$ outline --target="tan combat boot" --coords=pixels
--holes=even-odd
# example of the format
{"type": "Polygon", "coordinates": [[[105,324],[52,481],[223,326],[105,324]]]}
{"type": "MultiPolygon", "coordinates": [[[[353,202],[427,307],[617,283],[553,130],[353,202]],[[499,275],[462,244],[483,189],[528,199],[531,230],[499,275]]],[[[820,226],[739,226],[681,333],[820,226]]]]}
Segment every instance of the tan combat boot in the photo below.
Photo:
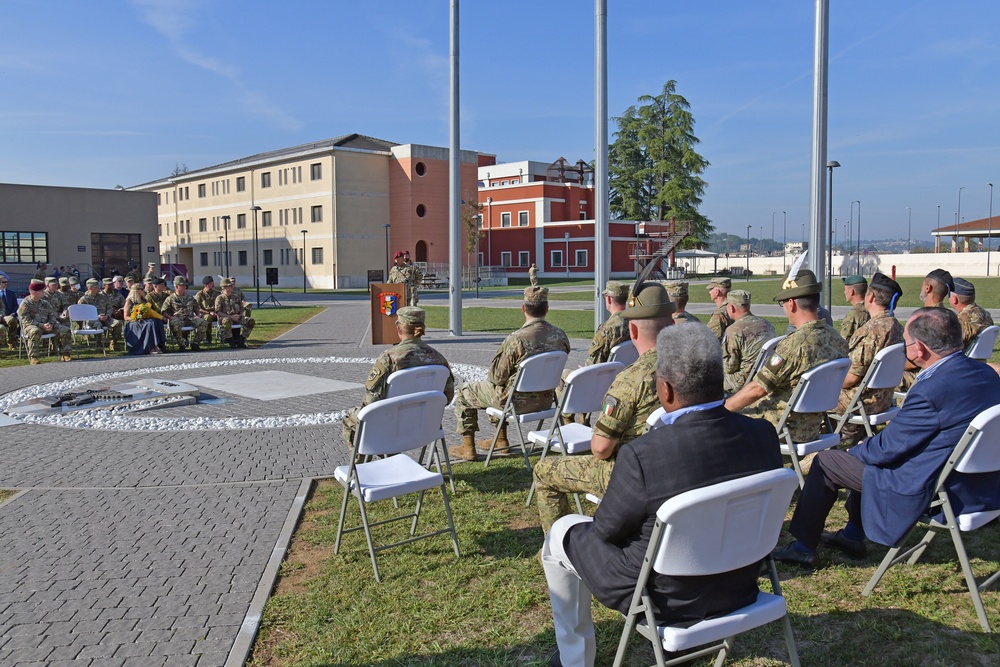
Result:
{"type": "MultiPolygon", "coordinates": [[[[496,446],[492,456],[510,456],[510,448],[507,436],[507,425],[505,424],[499,427],[499,433],[496,446]]],[[[492,439],[485,439],[475,442],[479,449],[488,452],[492,443],[492,439]]]]}
{"type": "Polygon", "coordinates": [[[30,365],[38,365],[40,362],[38,358],[36,357],[30,357],[30,365]]]}
{"type": "Polygon", "coordinates": [[[473,432],[463,433],[463,440],[461,445],[456,447],[449,447],[448,450],[449,455],[452,460],[459,460],[474,461],[478,459],[473,432]]]}

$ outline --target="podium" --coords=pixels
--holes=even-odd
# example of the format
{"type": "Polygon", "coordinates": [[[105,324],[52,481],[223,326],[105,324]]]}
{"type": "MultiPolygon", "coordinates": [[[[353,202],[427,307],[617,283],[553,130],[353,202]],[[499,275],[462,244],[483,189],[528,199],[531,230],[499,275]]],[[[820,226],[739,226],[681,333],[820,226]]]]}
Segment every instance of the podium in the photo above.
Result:
{"type": "Polygon", "coordinates": [[[401,283],[371,283],[370,288],[370,301],[372,344],[398,344],[400,340],[395,325],[397,318],[396,314],[398,310],[406,305],[405,284],[401,283]]]}

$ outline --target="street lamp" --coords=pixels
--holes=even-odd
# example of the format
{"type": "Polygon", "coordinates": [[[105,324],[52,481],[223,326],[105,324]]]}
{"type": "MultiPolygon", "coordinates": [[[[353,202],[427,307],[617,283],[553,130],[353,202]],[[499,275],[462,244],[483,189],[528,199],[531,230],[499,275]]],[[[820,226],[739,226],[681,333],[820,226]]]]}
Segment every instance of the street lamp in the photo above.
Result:
{"type": "Polygon", "coordinates": [[[962,191],[965,186],[963,186],[958,189],[958,209],[956,213],[956,238],[959,231],[957,227],[962,221],[961,214],[961,197],[962,191]]]}
{"type": "Polygon", "coordinates": [[[832,296],[833,256],[832,252],[833,240],[833,218],[832,214],[833,200],[833,170],[841,166],[839,162],[832,160],[827,162],[827,166],[829,175],[828,184],[828,214],[826,222],[829,231],[828,264],[827,310],[832,312],[832,296]]]}
{"type": "Polygon", "coordinates": [[[747,239],[746,262],[746,276],[749,281],[749,273],[750,269],[749,267],[749,263],[751,248],[750,231],[751,233],[751,225],[747,225],[747,239]]]}
{"type": "Polygon", "coordinates": [[[911,229],[912,211],[911,207],[906,207],[908,214],[908,224],[907,247],[907,254],[911,253],[910,252],[911,234],[911,229]]]}
{"type": "Polygon", "coordinates": [[[306,294],[307,288],[306,263],[306,235],[308,230],[303,229],[302,232],[303,239],[302,244],[302,260],[303,282],[303,293],[306,294]]]}
{"type": "Polygon", "coordinates": [[[760,228],[759,253],[759,255],[763,255],[764,253],[763,240],[764,240],[763,231],[763,227],[761,224],[760,228]]]}
{"type": "Polygon", "coordinates": [[[986,275],[990,276],[990,257],[992,242],[992,210],[993,188],[993,183],[988,183],[990,190],[989,217],[989,230],[988,235],[987,258],[987,268],[986,275]]]}
{"type": "MultiPolygon", "coordinates": [[[[220,269],[224,265],[223,236],[219,236],[218,238],[220,245],[220,262],[219,260],[220,269]]],[[[226,274],[228,278],[228,270],[226,274]]]]}
{"type": "Polygon", "coordinates": [[[476,233],[475,244],[475,256],[476,276],[475,280],[476,298],[479,298],[480,268],[479,250],[481,235],[481,229],[483,225],[483,216],[481,213],[474,216],[476,224],[475,235],[476,233]]]}
{"type": "Polygon", "coordinates": [[[938,232],[935,236],[935,252],[940,252],[940,237],[939,233],[940,229],[940,217],[941,207],[940,203],[937,207],[937,227],[936,231],[938,232]]]}
{"type": "Polygon", "coordinates": [[[255,205],[251,207],[253,218],[254,231],[253,240],[254,255],[253,276],[256,293],[257,308],[260,309],[260,292],[258,266],[259,257],[258,248],[258,212],[262,210],[261,207],[255,205]]]}
{"type": "Polygon", "coordinates": [[[775,219],[776,212],[772,212],[772,223],[771,248],[769,248],[769,257],[770,255],[770,251],[773,250],[773,244],[775,240],[774,231],[774,217],[775,219]]]}
{"type": "Polygon", "coordinates": [[[388,281],[389,271],[389,234],[390,224],[384,224],[385,238],[385,280],[388,281]]]}
{"type": "Polygon", "coordinates": [[[225,215],[221,217],[224,224],[225,246],[224,252],[225,260],[226,277],[231,277],[230,271],[229,260],[228,237],[228,228],[230,220],[230,215],[225,215]]]}
{"type": "Polygon", "coordinates": [[[861,240],[861,204],[860,200],[855,200],[858,206],[857,237],[857,246],[856,253],[858,264],[858,273],[863,275],[861,264],[860,242],[861,240]]]}

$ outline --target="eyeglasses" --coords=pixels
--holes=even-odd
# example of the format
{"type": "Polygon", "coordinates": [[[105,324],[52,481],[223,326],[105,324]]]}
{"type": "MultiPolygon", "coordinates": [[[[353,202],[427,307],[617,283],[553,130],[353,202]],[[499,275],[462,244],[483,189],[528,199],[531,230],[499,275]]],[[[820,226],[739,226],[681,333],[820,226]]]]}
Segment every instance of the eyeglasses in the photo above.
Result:
{"type": "Polygon", "coordinates": [[[783,306],[782,307],[791,299],[783,299],[785,300],[780,300],[777,302],[779,306],[783,306]]]}

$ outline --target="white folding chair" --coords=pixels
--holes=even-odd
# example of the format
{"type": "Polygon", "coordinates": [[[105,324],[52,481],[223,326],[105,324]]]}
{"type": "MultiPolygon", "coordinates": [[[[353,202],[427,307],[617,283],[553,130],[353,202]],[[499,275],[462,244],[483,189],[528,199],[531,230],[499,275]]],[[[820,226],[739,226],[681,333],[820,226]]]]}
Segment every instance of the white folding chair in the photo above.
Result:
{"type": "Polygon", "coordinates": [[[632,340],[628,340],[613,346],[610,352],[608,361],[617,362],[621,363],[627,367],[636,361],[639,355],[632,340]]]}
{"type": "Polygon", "coordinates": [[[537,429],[541,429],[545,419],[556,419],[558,414],[554,398],[552,407],[528,413],[519,413],[514,404],[515,395],[519,393],[554,391],[561,381],[561,375],[569,355],[561,351],[552,351],[531,356],[521,361],[503,408],[488,407],[486,411],[489,416],[498,420],[498,425],[485,461],[485,466],[488,466],[496,446],[500,432],[499,427],[506,423],[514,423],[517,431],[526,466],[531,471],[528,448],[521,430],[521,424],[538,420],[537,429]]]}
{"type": "Polygon", "coordinates": [[[840,443],[840,435],[834,432],[827,413],[835,409],[839,401],[839,394],[851,364],[850,359],[844,358],[824,363],[803,374],[788,401],[777,428],[782,455],[790,457],[794,469],[799,478],[800,487],[804,486],[804,478],[800,465],[800,459],[809,454],[834,447],[840,443]],[[813,413],[822,413],[828,432],[819,435],[818,439],[806,442],[795,443],[787,427],[787,420],[792,413],[808,414],[813,413]]]}
{"type": "MultiPolygon", "coordinates": [[[[389,375],[386,381],[387,385],[386,397],[388,398],[425,391],[444,391],[452,371],[446,366],[440,365],[428,365],[398,370],[389,375]]],[[[453,493],[455,492],[454,479],[449,456],[445,442],[443,428],[441,428],[439,439],[442,444],[442,453],[444,460],[446,473],[453,493]]],[[[427,447],[421,450],[418,460],[423,462],[427,447]]],[[[432,459],[428,458],[427,465],[431,464],[432,459]]]]}
{"type": "Polygon", "coordinates": [[[98,313],[96,306],[89,304],[72,304],[67,307],[67,312],[70,321],[72,336],[75,343],[77,336],[88,337],[96,337],[101,347],[102,354],[106,356],[104,340],[104,335],[107,330],[103,327],[93,328],[90,325],[96,322],[99,326],[98,313]],[[72,329],[73,322],[79,323],[81,328],[72,329]]]}
{"type": "MultiPolygon", "coordinates": [[[[18,357],[20,360],[22,353],[27,354],[27,344],[28,340],[23,327],[21,325],[18,339],[19,343],[18,348],[18,357]]],[[[55,338],[56,334],[54,333],[43,333],[41,336],[41,340],[46,343],[47,356],[51,356],[51,341],[55,338]]],[[[18,297],[17,302],[19,307],[26,297],[18,297]]]]}
{"type": "MultiPolygon", "coordinates": [[[[577,368],[567,376],[557,414],[582,414],[587,415],[601,409],[606,394],[617,375],[625,368],[621,362],[606,362],[577,368]]],[[[565,456],[589,452],[593,432],[592,427],[579,423],[560,424],[559,418],[553,418],[550,429],[530,431],[527,436],[528,441],[535,445],[542,445],[540,460],[544,459],[550,451],[560,452],[565,456]]],[[[530,506],[535,488],[533,480],[525,506],[530,506]]],[[[583,513],[578,494],[574,494],[579,512],[583,513]]]]}
{"type": "Polygon", "coordinates": [[[837,422],[835,433],[840,434],[844,426],[848,423],[864,426],[868,438],[874,435],[873,427],[890,421],[899,411],[899,407],[893,402],[889,409],[884,412],[873,414],[868,414],[862,402],[864,392],[869,389],[895,389],[901,382],[906,361],[904,343],[898,343],[886,347],[878,352],[863,379],[858,385],[850,403],[842,415],[835,415],[837,422]]]}
{"type": "Polygon", "coordinates": [[[447,398],[442,393],[434,391],[409,394],[372,403],[359,411],[354,444],[354,455],[350,464],[335,468],[334,477],[345,488],[334,551],[338,554],[342,535],[347,532],[364,531],[376,579],[381,582],[380,574],[376,560],[376,551],[449,532],[456,555],[460,556],[456,532],[443,476],[441,472],[437,440],[447,398]],[[440,486],[449,527],[414,536],[425,491],[440,486]],[[411,494],[418,493],[415,511],[410,513],[370,523],[366,509],[367,503],[411,494]],[[410,529],[410,537],[391,544],[375,546],[370,527],[410,518],[413,520],[410,529]],[[432,446],[437,471],[429,470],[404,453],[425,446],[432,446]],[[362,525],[344,529],[348,500],[351,495],[358,499],[361,512],[362,525]],[[385,457],[361,463],[361,457],[385,457]]]}
{"type": "Polygon", "coordinates": [[[898,543],[890,549],[861,594],[868,597],[890,566],[905,561],[912,566],[916,564],[937,532],[950,533],[981,626],[986,633],[992,632],[980,594],[1000,579],[1000,570],[978,586],[960,533],[974,531],[1000,516],[1000,508],[988,511],[963,513],[956,516],[948,492],[948,481],[953,472],[1000,475],[1000,406],[994,406],[982,412],[974,418],[949,456],[936,481],[934,498],[926,515],[917,521],[927,523],[928,531],[916,545],[900,554],[901,549],[916,527],[916,523],[898,543]]]}
{"type": "Polygon", "coordinates": [[[666,412],[662,406],[652,412],[646,419],[646,432],[652,431],[657,429],[664,425],[661,419],[666,412]]]}
{"type": "Polygon", "coordinates": [[[672,665],[718,652],[716,666],[721,666],[737,634],[781,620],[791,663],[794,667],[799,665],[795,641],[771,552],[776,545],[796,484],[796,477],[790,469],[782,468],[732,480],[682,493],[664,502],[660,507],[630,606],[614,663],[618,667],[623,664],[631,633],[635,630],[652,644],[658,666],[672,665]],[[677,577],[714,575],[738,569],[766,559],[773,593],[759,592],[755,602],[721,617],[703,620],[687,627],[657,625],[646,584],[653,573],[677,577]],[[700,646],[706,647],[667,662],[663,651],[686,651],[700,646]]]}
{"type": "Polygon", "coordinates": [[[1000,326],[995,325],[991,325],[982,330],[970,344],[965,352],[967,357],[977,360],[986,361],[991,358],[997,338],[1000,333],[1000,326]]]}
{"type": "Polygon", "coordinates": [[[747,377],[747,381],[751,380],[763,366],[771,355],[779,342],[787,336],[783,335],[770,339],[764,343],[752,368],[751,371],[747,377]]]}

